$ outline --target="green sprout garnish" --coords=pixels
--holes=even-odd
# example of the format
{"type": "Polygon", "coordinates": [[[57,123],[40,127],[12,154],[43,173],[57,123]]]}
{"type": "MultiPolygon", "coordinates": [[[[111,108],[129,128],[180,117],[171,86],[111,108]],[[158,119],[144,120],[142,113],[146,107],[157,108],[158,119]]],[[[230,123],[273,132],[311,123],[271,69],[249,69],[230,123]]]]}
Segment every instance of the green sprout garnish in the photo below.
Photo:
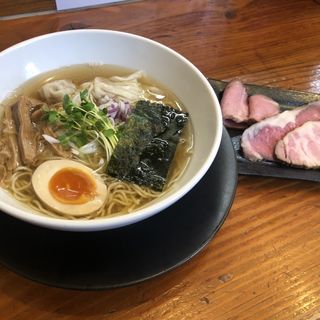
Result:
{"type": "Polygon", "coordinates": [[[51,125],[55,125],[62,129],[58,139],[62,145],[67,146],[72,143],[79,148],[85,145],[91,141],[97,139],[101,146],[105,149],[106,155],[106,159],[108,162],[118,141],[115,127],[104,112],[100,111],[98,107],[90,100],[88,90],[84,90],[80,92],[80,105],[73,102],[69,95],[65,95],[63,99],[63,110],[59,111],[55,110],[47,110],[45,114],[44,119],[51,125]]]}

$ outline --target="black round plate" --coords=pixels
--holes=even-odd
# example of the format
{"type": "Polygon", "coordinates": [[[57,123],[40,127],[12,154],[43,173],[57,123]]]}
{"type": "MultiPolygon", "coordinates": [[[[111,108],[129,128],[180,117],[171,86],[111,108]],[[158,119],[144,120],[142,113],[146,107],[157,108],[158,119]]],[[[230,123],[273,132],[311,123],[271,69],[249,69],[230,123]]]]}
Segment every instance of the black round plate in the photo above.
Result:
{"type": "Polygon", "coordinates": [[[127,286],[159,275],[180,265],[195,255],[210,241],[224,221],[230,209],[234,196],[237,180],[237,170],[234,152],[228,133],[224,128],[222,142],[217,157],[209,170],[199,183],[186,195],[179,201],[164,211],[148,219],[132,225],[113,230],[93,232],[70,232],[53,230],[39,227],[18,220],[6,214],[0,214],[0,263],[17,273],[32,280],[58,287],[77,289],[100,289],[127,286]]]}

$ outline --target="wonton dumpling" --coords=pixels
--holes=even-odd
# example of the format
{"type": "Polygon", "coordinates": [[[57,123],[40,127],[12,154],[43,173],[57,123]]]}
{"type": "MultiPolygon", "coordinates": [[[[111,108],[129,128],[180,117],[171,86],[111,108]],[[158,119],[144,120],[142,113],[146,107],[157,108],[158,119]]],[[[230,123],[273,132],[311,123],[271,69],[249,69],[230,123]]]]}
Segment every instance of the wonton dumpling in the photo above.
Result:
{"type": "Polygon", "coordinates": [[[89,94],[96,100],[97,100],[99,104],[104,103],[108,100],[116,96],[121,99],[126,100],[130,102],[136,101],[144,97],[144,91],[141,85],[138,80],[142,77],[143,73],[142,71],[138,71],[126,77],[113,77],[108,79],[100,77],[96,77],[92,82],[87,82],[82,85],[82,89],[88,89],[89,94]]]}
{"type": "Polygon", "coordinates": [[[74,94],[76,90],[76,86],[75,85],[72,81],[68,80],[56,80],[45,84],[41,87],[39,91],[42,98],[43,98],[49,103],[53,103],[62,102],[64,95],[69,94],[67,95],[72,95],[74,94]]]}

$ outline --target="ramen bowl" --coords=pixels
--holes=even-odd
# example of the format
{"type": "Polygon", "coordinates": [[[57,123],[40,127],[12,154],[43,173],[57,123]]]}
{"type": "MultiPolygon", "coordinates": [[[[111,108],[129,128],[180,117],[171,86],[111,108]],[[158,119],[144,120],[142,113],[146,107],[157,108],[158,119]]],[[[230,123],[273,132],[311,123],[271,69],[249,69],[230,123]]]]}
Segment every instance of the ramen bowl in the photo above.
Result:
{"type": "Polygon", "coordinates": [[[222,131],[222,119],[218,100],[213,90],[204,76],[192,63],[173,50],[152,40],[132,34],[121,32],[105,30],[73,30],[44,35],[24,41],[5,50],[0,53],[0,69],[3,75],[9,75],[0,79],[0,101],[4,100],[12,92],[28,80],[42,73],[68,66],[79,64],[102,64],[115,65],[136,70],[142,70],[150,77],[163,84],[178,97],[187,110],[192,125],[194,141],[193,152],[187,167],[181,176],[168,191],[151,202],[146,206],[133,212],[117,216],[98,218],[90,220],[81,219],[71,220],[42,215],[12,197],[10,193],[4,189],[0,189],[0,210],[18,219],[40,226],[54,229],[72,231],[93,231],[117,228],[138,222],[160,212],[180,199],[197,184],[207,171],[215,159],[221,141],[222,131]]]}

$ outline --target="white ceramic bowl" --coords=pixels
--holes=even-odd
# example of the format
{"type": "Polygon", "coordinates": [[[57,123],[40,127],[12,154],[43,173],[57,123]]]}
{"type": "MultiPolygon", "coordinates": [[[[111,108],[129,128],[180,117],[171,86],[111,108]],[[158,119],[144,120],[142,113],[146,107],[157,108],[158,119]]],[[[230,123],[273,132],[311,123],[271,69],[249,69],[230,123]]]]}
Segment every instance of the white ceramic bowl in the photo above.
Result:
{"type": "Polygon", "coordinates": [[[133,69],[144,70],[148,75],[162,83],[173,92],[182,101],[190,115],[194,131],[194,153],[188,166],[182,177],[167,194],[143,209],[129,214],[110,218],[103,218],[89,221],[85,220],[70,221],[63,219],[52,218],[36,214],[14,199],[4,190],[0,189],[0,210],[19,219],[38,225],[55,229],[74,231],[92,231],[116,228],[134,223],[154,215],[177,201],[196,185],[206,172],[214,160],[221,141],[222,131],[222,123],[219,103],[215,94],[207,80],[195,66],[179,54],[171,49],[154,41],[135,35],[121,32],[102,30],[75,30],[71,31],[59,32],[34,38],[15,45],[5,50],[0,53],[0,68],[2,76],[0,80],[0,102],[12,91],[27,80],[41,73],[64,66],[87,63],[101,63],[117,65],[133,69]]]}

